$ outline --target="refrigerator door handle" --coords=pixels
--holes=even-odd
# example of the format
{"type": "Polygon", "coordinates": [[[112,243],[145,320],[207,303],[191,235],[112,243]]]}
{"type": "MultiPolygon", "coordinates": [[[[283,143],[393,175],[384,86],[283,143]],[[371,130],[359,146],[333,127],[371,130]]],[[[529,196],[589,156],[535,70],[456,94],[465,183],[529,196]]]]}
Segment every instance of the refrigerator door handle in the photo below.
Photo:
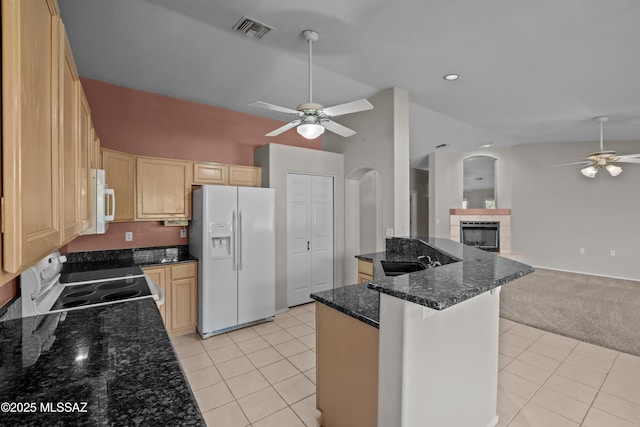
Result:
{"type": "Polygon", "coordinates": [[[233,256],[232,263],[232,267],[235,272],[236,268],[236,248],[237,244],[236,239],[236,212],[237,211],[233,210],[232,217],[232,246],[233,246],[231,251],[233,256]]]}
{"type": "Polygon", "coordinates": [[[238,213],[238,270],[243,270],[242,253],[242,226],[243,228],[242,219],[242,213],[240,210],[238,213]]]}

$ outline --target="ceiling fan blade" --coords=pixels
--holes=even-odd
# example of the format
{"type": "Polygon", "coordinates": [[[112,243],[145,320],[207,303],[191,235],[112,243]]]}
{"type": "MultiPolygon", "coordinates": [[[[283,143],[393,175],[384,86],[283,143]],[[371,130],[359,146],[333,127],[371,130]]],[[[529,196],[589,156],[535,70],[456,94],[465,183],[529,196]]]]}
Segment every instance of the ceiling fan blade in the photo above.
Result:
{"type": "Polygon", "coordinates": [[[552,167],[566,166],[573,165],[585,165],[590,164],[593,162],[590,160],[586,160],[584,161],[574,162],[561,164],[551,165],[549,166],[552,167]]]}
{"type": "Polygon", "coordinates": [[[301,120],[298,119],[291,122],[266,134],[265,136],[271,137],[279,135],[294,127],[295,127],[301,123],[301,120]]]}
{"type": "Polygon", "coordinates": [[[337,134],[343,137],[349,137],[355,135],[356,133],[355,131],[342,125],[331,120],[322,120],[321,124],[328,130],[337,134]]]}
{"type": "Polygon", "coordinates": [[[283,107],[268,103],[260,101],[255,101],[253,102],[249,102],[248,105],[250,105],[268,109],[270,110],[291,114],[298,114],[298,111],[285,107],[283,107]]]}
{"type": "Polygon", "coordinates": [[[372,104],[368,101],[364,99],[354,101],[345,103],[323,109],[324,114],[330,117],[334,117],[342,115],[347,114],[363,111],[370,110],[374,108],[372,104]]]}
{"type": "Polygon", "coordinates": [[[627,163],[640,163],[640,153],[638,154],[625,155],[615,156],[619,159],[615,160],[616,162],[627,163]]]}

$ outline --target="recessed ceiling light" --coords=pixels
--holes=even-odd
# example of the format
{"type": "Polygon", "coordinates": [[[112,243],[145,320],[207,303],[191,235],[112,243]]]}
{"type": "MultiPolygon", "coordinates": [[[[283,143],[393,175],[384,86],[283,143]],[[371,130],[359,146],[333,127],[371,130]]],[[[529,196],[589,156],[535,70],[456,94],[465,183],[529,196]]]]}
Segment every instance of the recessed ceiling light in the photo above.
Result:
{"type": "Polygon", "coordinates": [[[491,143],[487,143],[480,146],[482,148],[488,148],[492,146],[492,144],[491,143]]]}
{"type": "Polygon", "coordinates": [[[447,74],[443,76],[444,79],[448,81],[454,81],[459,79],[462,77],[458,74],[452,73],[451,74],[447,74]]]}

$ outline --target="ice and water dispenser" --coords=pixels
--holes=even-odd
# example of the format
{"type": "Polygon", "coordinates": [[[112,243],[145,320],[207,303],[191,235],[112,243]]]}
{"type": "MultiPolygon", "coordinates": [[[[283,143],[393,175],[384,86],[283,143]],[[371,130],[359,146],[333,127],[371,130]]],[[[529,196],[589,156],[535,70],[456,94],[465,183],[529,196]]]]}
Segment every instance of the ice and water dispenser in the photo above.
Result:
{"type": "Polygon", "coordinates": [[[233,231],[231,223],[209,223],[210,251],[210,258],[226,258],[231,256],[232,246],[232,235],[233,231]]]}

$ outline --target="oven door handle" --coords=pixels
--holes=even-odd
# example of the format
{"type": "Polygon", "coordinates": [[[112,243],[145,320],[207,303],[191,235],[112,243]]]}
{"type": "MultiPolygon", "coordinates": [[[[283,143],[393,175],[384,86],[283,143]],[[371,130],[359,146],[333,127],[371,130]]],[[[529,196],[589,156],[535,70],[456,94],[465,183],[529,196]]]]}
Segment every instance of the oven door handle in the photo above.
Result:
{"type": "Polygon", "coordinates": [[[147,277],[147,281],[150,285],[151,291],[154,299],[158,307],[165,303],[165,295],[162,289],[159,285],[152,281],[146,276],[147,277]]]}

